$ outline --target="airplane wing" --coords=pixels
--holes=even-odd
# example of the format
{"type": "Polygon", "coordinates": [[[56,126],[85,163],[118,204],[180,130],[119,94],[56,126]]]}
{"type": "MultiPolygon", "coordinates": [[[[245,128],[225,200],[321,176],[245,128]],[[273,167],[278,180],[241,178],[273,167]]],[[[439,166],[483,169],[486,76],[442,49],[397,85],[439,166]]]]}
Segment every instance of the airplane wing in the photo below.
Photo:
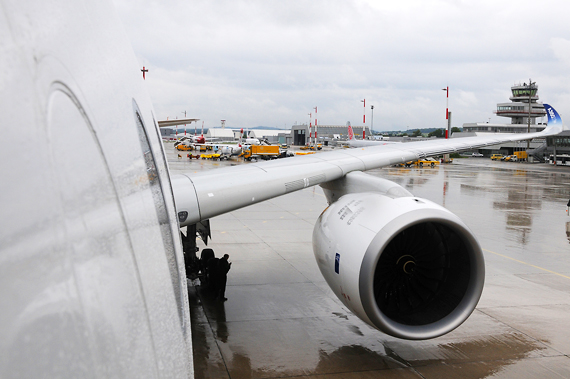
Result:
{"type": "Polygon", "coordinates": [[[219,169],[193,175],[178,175],[171,179],[180,226],[190,225],[239,208],[315,185],[322,186],[329,204],[316,222],[313,232],[313,249],[320,271],[331,289],[342,303],[363,321],[385,333],[400,338],[414,340],[434,338],[449,332],[465,321],[475,309],[483,289],[485,274],[483,253],[476,238],[460,219],[444,208],[425,199],[417,198],[396,183],[362,173],[367,170],[441,154],[450,153],[508,142],[555,135],[566,129],[556,111],[546,104],[549,126],[543,132],[524,134],[496,134],[489,136],[415,142],[337,151],[219,169]]]}
{"type": "Polygon", "coordinates": [[[549,117],[548,126],[543,132],[509,134],[501,133],[485,136],[445,139],[375,146],[294,157],[280,160],[230,167],[194,174],[172,176],[172,180],[178,214],[182,226],[189,225],[218,215],[297,190],[339,179],[354,171],[364,171],[436,155],[451,153],[509,142],[544,137],[557,134],[566,129],[563,125],[560,117],[553,107],[545,104],[549,117]]]}

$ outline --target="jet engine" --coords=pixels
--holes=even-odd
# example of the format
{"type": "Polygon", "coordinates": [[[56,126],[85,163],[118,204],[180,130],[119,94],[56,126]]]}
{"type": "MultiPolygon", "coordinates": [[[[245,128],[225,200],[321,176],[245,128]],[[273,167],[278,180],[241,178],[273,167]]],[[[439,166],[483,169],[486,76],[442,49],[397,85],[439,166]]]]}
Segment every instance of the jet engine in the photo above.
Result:
{"type": "Polygon", "coordinates": [[[395,337],[414,340],[434,338],[449,332],[459,326],[474,310],[482,292],[484,281],[484,259],[480,246],[466,225],[456,216],[444,208],[430,201],[414,197],[407,191],[395,183],[355,171],[340,180],[322,185],[331,204],[320,216],[313,230],[313,248],[320,270],[331,288],[340,300],[354,313],[364,321],[383,332],[395,337]],[[353,192],[357,188],[365,192],[353,192]]]}

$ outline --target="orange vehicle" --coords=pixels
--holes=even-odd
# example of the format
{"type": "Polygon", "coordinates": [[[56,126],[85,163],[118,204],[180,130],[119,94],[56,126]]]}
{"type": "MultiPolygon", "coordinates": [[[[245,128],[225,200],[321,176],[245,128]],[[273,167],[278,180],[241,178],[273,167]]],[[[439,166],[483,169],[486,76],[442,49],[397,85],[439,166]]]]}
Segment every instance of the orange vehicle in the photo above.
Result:
{"type": "Polygon", "coordinates": [[[244,150],[244,158],[248,160],[253,159],[251,158],[258,157],[264,159],[272,159],[277,158],[280,154],[280,149],[278,145],[251,145],[244,150]]]}

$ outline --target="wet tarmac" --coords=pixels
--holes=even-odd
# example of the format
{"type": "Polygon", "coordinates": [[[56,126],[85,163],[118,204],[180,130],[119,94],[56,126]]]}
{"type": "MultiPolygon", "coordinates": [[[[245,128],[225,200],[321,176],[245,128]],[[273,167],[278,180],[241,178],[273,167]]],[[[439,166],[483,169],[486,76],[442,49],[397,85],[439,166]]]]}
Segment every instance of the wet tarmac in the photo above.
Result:
{"type": "MultiPolygon", "coordinates": [[[[543,378],[570,378],[570,218],[566,213],[570,190],[570,167],[556,167],[540,164],[493,162],[485,158],[467,158],[434,168],[386,168],[367,172],[395,181],[417,196],[426,198],[444,206],[462,218],[478,238],[486,258],[486,281],[483,295],[473,315],[455,331],[436,339],[424,341],[406,341],[387,336],[366,325],[351,313],[336,299],[320,274],[312,252],[311,237],[314,223],[327,204],[320,187],[310,188],[211,219],[212,239],[209,245],[218,256],[228,253],[233,264],[228,276],[227,302],[215,301],[205,288],[189,286],[191,307],[195,378],[543,378]]],[[[236,162],[189,161],[183,154],[180,159],[167,142],[166,146],[171,172],[207,170],[236,162]]]]}

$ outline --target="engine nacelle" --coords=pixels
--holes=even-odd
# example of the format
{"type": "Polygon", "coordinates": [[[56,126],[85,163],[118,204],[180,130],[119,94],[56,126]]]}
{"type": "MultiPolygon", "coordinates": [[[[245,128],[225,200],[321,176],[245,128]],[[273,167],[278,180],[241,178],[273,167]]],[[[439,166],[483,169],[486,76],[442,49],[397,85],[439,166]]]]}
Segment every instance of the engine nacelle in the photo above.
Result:
{"type": "Polygon", "coordinates": [[[444,208],[432,202],[411,196],[393,197],[377,193],[366,192],[346,194],[330,205],[318,219],[313,232],[313,248],[320,270],[331,288],[342,302],[364,321],[385,333],[399,338],[416,340],[433,338],[449,332],[459,326],[474,310],[482,292],[484,281],[484,259],[480,246],[465,224],[456,216],[444,208]]]}

